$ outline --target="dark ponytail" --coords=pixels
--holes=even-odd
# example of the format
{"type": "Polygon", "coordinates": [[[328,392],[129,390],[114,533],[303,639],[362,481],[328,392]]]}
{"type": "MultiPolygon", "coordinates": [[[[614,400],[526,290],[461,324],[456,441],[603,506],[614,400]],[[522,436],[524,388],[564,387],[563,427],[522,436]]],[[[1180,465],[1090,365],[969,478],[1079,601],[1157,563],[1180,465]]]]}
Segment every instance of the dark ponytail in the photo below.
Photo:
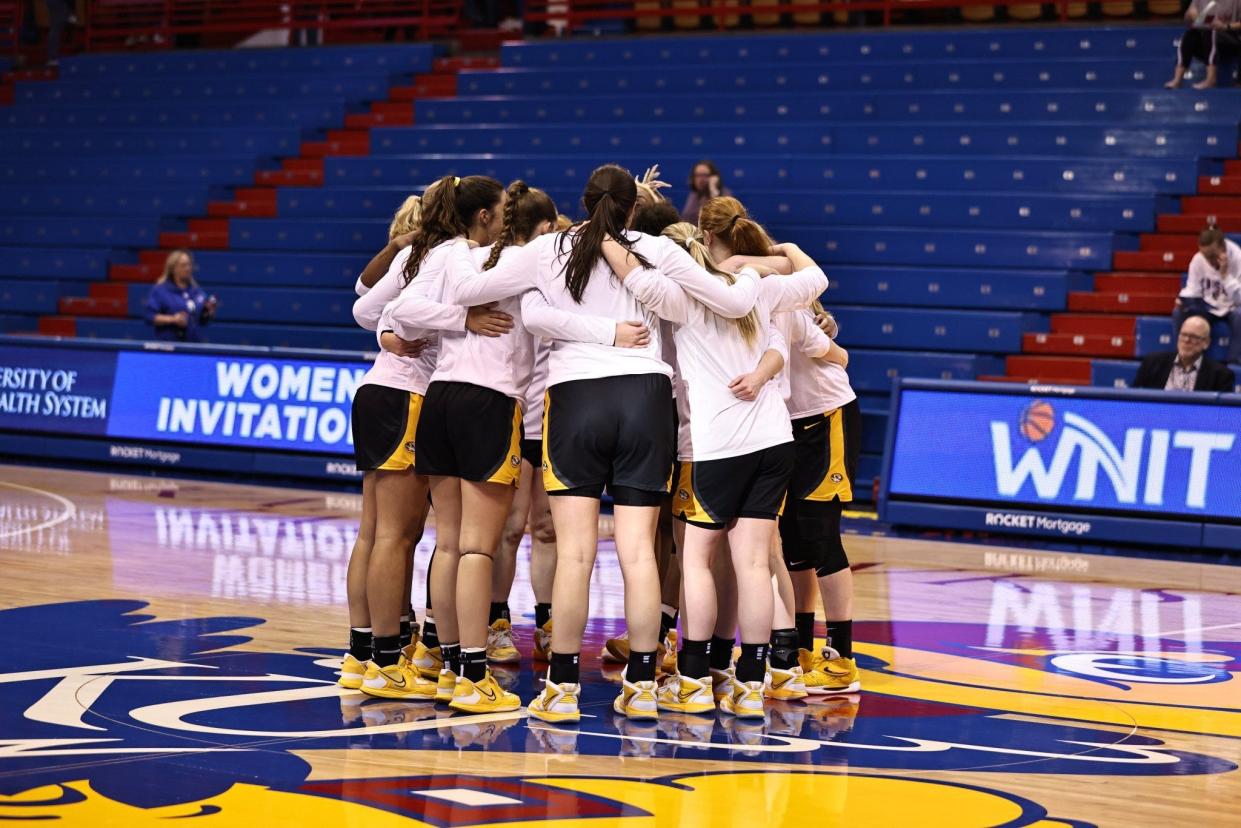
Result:
{"type": "Polygon", "coordinates": [[[500,236],[494,244],[483,269],[488,270],[493,268],[498,262],[503,249],[511,244],[528,242],[532,238],[537,227],[545,220],[554,226],[558,216],[555,204],[547,194],[540,190],[529,187],[524,181],[518,180],[511,183],[508,188],[503,220],[503,227],[500,236]]]}
{"type": "Polygon", "coordinates": [[[637,184],[630,172],[618,166],[609,164],[598,168],[592,173],[583,195],[583,205],[587,213],[587,222],[583,228],[580,223],[573,226],[578,230],[564,233],[560,239],[560,255],[567,240],[571,247],[564,269],[566,286],[574,300],[580,303],[593,269],[602,256],[602,246],[605,239],[610,237],[619,243],[635,257],[641,266],[649,268],[650,264],[642,255],[633,250],[632,243],[625,236],[626,223],[637,199],[637,184]]]}
{"type": "Polygon", "coordinates": [[[1216,223],[1210,222],[1206,228],[1199,233],[1198,242],[1199,247],[1212,247],[1223,244],[1225,240],[1225,235],[1220,229],[1216,223]]]}
{"type": "Polygon", "coordinates": [[[445,176],[424,191],[420,224],[414,232],[410,247],[410,254],[403,271],[404,279],[403,286],[407,286],[418,274],[421,264],[431,249],[444,242],[466,234],[475,214],[480,210],[494,207],[500,200],[503,190],[499,182],[484,176],[470,176],[463,178],[445,176]]]}

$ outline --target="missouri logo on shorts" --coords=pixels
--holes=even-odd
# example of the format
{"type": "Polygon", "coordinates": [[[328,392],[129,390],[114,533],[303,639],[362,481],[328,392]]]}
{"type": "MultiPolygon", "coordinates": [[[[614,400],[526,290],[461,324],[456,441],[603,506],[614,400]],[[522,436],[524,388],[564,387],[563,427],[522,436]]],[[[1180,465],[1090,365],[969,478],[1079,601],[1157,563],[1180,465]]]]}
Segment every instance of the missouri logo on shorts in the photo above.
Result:
{"type": "Polygon", "coordinates": [[[516,455],[510,455],[509,460],[510,464],[514,467],[519,467],[521,462],[520,456],[516,455]]]}
{"type": "Polygon", "coordinates": [[[416,452],[415,451],[415,441],[407,441],[404,445],[406,450],[412,453],[416,452]]]}
{"type": "Polygon", "coordinates": [[[677,493],[678,499],[688,501],[690,498],[690,493],[686,489],[682,488],[678,488],[677,493]]]}
{"type": "Polygon", "coordinates": [[[831,481],[835,483],[841,483],[844,478],[840,473],[832,473],[830,476],[831,481]]]}

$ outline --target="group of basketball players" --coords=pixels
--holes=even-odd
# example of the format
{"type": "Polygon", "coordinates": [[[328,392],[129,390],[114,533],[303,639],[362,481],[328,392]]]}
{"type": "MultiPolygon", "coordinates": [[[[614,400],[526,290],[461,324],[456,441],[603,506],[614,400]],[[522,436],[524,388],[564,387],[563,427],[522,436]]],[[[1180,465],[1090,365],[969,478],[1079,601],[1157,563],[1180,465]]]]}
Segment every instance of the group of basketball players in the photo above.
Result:
{"type": "Polygon", "coordinates": [[[487,176],[445,177],[405,202],[392,223],[389,242],[358,278],[355,319],[376,334],[380,352],[354,397],[352,418],[357,467],[363,471],[363,518],[347,572],[351,633],[339,683],[375,697],[442,703],[469,713],[514,711],[522,701],[497,682],[487,664],[519,662],[507,601],[523,532],[531,529],[530,579],[536,599],[533,659],[549,665],[541,693],[527,705],[530,715],[553,723],[579,720],[580,661],[603,492],[614,504],[615,543],[624,582],[626,634],[608,641],[602,658],[625,664],[614,711],[632,719],[657,719],[660,710],[763,718],[764,700],[858,691],[860,684],[852,650],[852,580],[839,529],[860,446],[860,416],[832,319],[817,302],[828,278],[799,247],[774,243],[734,197],[717,197],[703,204],[698,226],[679,222],[654,169],[640,180],[614,164],[595,169],[583,193],[586,220],[570,225],[546,194],[519,181],[506,188],[487,176]],[[437,543],[428,567],[426,619],[419,628],[411,605],[412,555],[433,502],[437,543]],[[813,611],[820,596],[827,616],[827,646],[816,648],[813,611]]]}

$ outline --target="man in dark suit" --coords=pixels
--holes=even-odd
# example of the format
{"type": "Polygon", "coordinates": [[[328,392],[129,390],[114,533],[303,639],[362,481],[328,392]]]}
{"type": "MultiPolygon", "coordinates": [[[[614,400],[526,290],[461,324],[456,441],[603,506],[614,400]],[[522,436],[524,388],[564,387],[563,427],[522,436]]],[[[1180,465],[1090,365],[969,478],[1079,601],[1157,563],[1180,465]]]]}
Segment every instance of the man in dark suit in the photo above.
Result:
{"type": "Polygon", "coordinates": [[[1178,336],[1176,351],[1151,354],[1144,358],[1137,372],[1133,388],[1194,391],[1233,392],[1236,382],[1233,371],[1225,366],[1206,357],[1205,353],[1210,343],[1211,327],[1209,322],[1201,316],[1189,316],[1183,323],[1178,336]]]}

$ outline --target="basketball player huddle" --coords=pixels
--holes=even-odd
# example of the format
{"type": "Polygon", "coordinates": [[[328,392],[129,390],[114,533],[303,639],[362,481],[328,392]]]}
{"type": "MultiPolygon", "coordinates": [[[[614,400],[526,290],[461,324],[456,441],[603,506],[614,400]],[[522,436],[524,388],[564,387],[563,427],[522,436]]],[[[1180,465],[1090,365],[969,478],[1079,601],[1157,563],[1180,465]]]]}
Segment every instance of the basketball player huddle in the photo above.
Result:
{"type": "Polygon", "coordinates": [[[487,176],[444,177],[399,210],[385,246],[359,278],[355,319],[376,334],[380,353],[353,399],[353,429],[357,467],[364,472],[362,524],[348,569],[350,641],[339,684],[377,697],[447,705],[470,714],[515,711],[523,701],[500,685],[487,664],[519,662],[507,605],[520,537],[531,526],[530,579],[536,599],[533,658],[548,665],[542,691],[528,703],[529,715],[557,724],[579,720],[580,660],[603,493],[611,497],[628,631],[607,643],[602,658],[625,664],[614,711],[631,719],[657,719],[660,711],[764,718],[766,699],[792,700],[861,688],[852,649],[852,579],[840,534],[842,504],[849,502],[860,443],[860,413],[846,372],[848,353],[832,341],[836,324],[817,302],[829,282],[821,269],[796,245],[775,243],[732,196],[705,202],[697,226],[680,222],[659,194],[657,171],[638,181],[621,167],[606,165],[594,170],[582,196],[587,219],[569,225],[546,194],[519,181],[506,188],[487,176]],[[420,629],[411,606],[412,555],[433,502],[437,540],[427,576],[426,618],[420,629]],[[814,608],[821,597],[827,617],[827,646],[815,647],[814,608]]]}

